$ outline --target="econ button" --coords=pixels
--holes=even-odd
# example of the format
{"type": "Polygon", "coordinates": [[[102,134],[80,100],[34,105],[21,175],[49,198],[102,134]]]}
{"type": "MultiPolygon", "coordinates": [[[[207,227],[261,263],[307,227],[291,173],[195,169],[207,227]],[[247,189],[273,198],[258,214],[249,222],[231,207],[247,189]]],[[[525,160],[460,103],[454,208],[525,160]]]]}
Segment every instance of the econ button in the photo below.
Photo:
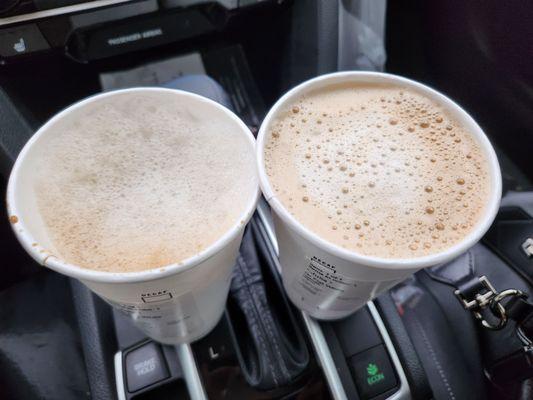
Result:
{"type": "Polygon", "coordinates": [[[383,345],[378,345],[355,355],[351,357],[347,360],[359,394],[362,399],[366,400],[371,399],[398,386],[398,381],[393,367],[387,352],[383,345]]]}

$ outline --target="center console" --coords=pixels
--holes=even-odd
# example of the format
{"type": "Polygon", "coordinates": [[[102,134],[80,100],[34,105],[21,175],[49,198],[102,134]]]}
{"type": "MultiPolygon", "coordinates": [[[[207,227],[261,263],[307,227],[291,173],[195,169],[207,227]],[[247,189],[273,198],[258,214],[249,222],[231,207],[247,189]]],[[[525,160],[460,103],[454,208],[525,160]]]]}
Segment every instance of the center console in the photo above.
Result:
{"type": "MultiPolygon", "coordinates": [[[[234,0],[205,1],[183,0],[97,0],[89,2],[38,0],[11,0],[0,11],[0,115],[0,173],[6,177],[16,156],[33,131],[58,110],[82,98],[103,90],[140,84],[156,85],[183,75],[205,74],[217,81],[228,94],[229,104],[254,132],[258,127],[268,107],[286,88],[306,78],[333,69],[326,61],[337,58],[328,42],[330,36],[318,31],[319,25],[336,26],[337,17],[330,7],[334,2],[318,2],[320,10],[303,7],[301,2],[234,0]],[[301,30],[304,22],[312,25],[311,31],[301,30]],[[320,46],[311,43],[315,33],[320,46]]],[[[291,305],[281,288],[277,244],[269,208],[265,202],[261,202],[247,229],[238,265],[239,283],[232,286],[224,316],[208,336],[190,345],[166,346],[153,342],[136,329],[128,318],[114,311],[79,282],[58,276],[69,288],[64,297],[72,300],[76,334],[69,339],[82,355],[80,380],[86,379],[88,396],[95,399],[358,399],[365,400],[431,398],[422,368],[389,295],[382,296],[353,315],[340,321],[318,322],[291,305]]],[[[39,273],[34,264],[26,279],[39,273]]],[[[57,338],[54,343],[68,343],[57,338]]]]}
{"type": "Polygon", "coordinates": [[[310,399],[349,399],[374,400],[411,398],[406,376],[390,336],[374,303],[370,302],[367,306],[348,318],[333,322],[318,322],[292,306],[283,294],[279,273],[281,267],[277,258],[277,244],[267,203],[262,200],[255,215],[247,228],[243,241],[239,263],[253,273],[248,276],[246,291],[253,291],[259,281],[264,291],[258,291],[246,301],[256,301],[258,296],[265,296],[253,307],[263,307],[259,315],[262,322],[253,321],[245,307],[239,307],[233,286],[225,314],[213,331],[204,338],[192,344],[174,347],[160,345],[143,336],[127,318],[118,313],[113,314],[119,350],[114,357],[114,369],[118,399],[159,399],[168,397],[186,399],[272,399],[287,398],[310,399]]]}

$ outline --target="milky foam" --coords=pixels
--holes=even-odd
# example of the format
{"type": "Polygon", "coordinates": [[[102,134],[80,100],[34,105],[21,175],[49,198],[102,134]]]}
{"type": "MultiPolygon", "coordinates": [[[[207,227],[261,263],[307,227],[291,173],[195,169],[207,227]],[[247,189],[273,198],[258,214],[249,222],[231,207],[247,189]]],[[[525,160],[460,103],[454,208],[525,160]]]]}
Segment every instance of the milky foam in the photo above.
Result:
{"type": "Polygon", "coordinates": [[[459,242],[471,231],[483,214],[489,194],[488,162],[476,139],[441,106],[418,92],[398,86],[371,84],[342,84],[311,92],[300,98],[281,112],[270,128],[264,149],[266,171],[275,193],[284,206],[305,226],[328,241],[361,254],[387,258],[411,258],[439,252],[459,242]]]}
{"type": "Polygon", "coordinates": [[[115,94],[75,110],[53,126],[53,136],[40,150],[37,162],[35,189],[38,207],[58,256],[70,263],[91,269],[120,272],[138,271],[180,262],[204,250],[239,222],[257,189],[253,147],[238,125],[219,110],[208,109],[194,101],[177,96],[173,93],[149,92],[131,93],[115,94]]]}

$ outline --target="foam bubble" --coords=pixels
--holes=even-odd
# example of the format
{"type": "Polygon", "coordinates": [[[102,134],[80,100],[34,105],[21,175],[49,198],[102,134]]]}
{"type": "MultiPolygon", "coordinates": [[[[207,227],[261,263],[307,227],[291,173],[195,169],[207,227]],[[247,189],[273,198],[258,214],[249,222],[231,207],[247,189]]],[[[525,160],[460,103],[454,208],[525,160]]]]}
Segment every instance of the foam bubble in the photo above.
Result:
{"type": "Polygon", "coordinates": [[[265,160],[267,173],[278,197],[287,206],[289,197],[309,199],[296,205],[289,210],[301,223],[327,240],[359,253],[383,257],[407,258],[426,255],[444,250],[462,240],[475,226],[483,212],[489,191],[488,163],[476,140],[441,106],[418,92],[394,86],[359,84],[344,84],[309,93],[295,101],[272,123],[265,150],[265,160]],[[313,124],[302,122],[302,114],[309,121],[321,121],[313,124]],[[279,132],[279,138],[272,140],[272,132],[279,132]],[[466,226],[459,230],[452,226],[466,226]]]}
{"type": "Polygon", "coordinates": [[[40,148],[35,179],[35,190],[38,207],[59,256],[68,262],[87,268],[118,272],[143,270],[180,262],[207,248],[238,222],[256,188],[253,149],[233,121],[206,114],[202,106],[192,104],[170,93],[145,93],[132,95],[116,94],[77,110],[54,126],[54,136],[40,148]]]}

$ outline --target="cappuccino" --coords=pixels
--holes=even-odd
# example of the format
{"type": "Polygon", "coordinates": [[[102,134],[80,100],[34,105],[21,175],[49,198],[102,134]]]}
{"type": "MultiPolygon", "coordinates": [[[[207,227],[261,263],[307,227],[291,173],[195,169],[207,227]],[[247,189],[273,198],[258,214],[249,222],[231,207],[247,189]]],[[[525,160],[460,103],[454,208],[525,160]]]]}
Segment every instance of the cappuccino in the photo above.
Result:
{"type": "Polygon", "coordinates": [[[258,191],[252,143],[242,133],[242,128],[215,108],[208,116],[203,108],[189,103],[187,99],[172,92],[146,92],[118,92],[77,108],[48,128],[55,134],[39,148],[35,159],[33,184],[37,208],[53,248],[48,250],[62,260],[81,267],[103,271],[128,272],[150,269],[181,262],[201,252],[219,239],[233,227],[245,222],[240,220],[258,191]]]}
{"type": "Polygon", "coordinates": [[[489,165],[486,155],[475,138],[445,107],[416,90],[393,84],[346,82],[307,92],[285,107],[270,124],[265,140],[264,155],[266,172],[275,195],[287,210],[305,227],[327,241],[360,254],[377,257],[405,259],[425,256],[440,252],[462,241],[476,226],[484,216],[490,193],[489,165]]]}

